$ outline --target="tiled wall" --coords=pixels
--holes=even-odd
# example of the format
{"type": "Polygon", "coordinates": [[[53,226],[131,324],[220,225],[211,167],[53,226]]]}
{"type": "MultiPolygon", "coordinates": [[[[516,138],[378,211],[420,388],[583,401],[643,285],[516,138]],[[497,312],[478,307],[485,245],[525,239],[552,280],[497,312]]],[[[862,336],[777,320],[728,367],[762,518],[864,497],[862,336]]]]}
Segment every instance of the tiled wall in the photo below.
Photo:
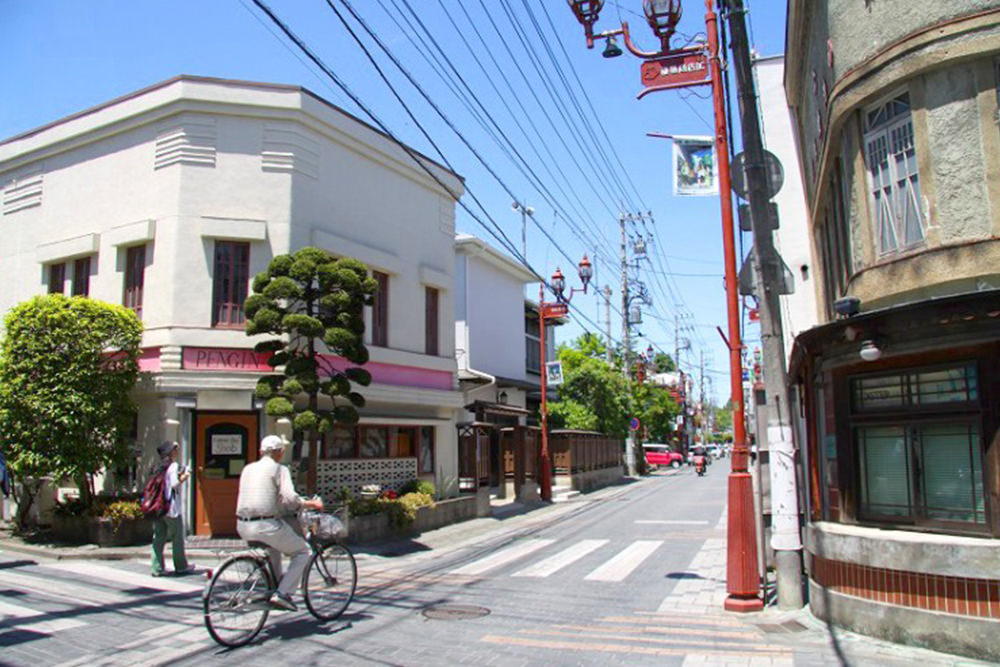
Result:
{"type": "Polygon", "coordinates": [[[883,603],[961,615],[996,619],[1000,619],[1000,581],[918,573],[871,567],[822,558],[812,555],[811,577],[817,584],[834,592],[883,603]]]}

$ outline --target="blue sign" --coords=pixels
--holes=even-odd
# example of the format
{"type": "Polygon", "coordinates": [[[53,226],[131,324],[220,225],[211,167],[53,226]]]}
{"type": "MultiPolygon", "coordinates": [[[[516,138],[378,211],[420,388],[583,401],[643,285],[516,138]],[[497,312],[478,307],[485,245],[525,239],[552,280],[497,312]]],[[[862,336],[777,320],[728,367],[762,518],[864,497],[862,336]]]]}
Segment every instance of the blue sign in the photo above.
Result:
{"type": "Polygon", "coordinates": [[[633,432],[634,431],[638,430],[640,426],[640,423],[638,418],[633,417],[630,421],[630,428],[633,432]]]}

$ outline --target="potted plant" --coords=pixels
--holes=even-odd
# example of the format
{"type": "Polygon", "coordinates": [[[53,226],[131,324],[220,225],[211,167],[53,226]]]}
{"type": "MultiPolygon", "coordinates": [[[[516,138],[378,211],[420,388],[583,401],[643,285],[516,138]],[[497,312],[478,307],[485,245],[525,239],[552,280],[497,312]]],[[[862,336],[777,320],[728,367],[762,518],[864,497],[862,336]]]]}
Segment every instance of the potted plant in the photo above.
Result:
{"type": "Polygon", "coordinates": [[[146,518],[141,509],[139,502],[134,500],[116,500],[101,506],[99,513],[91,525],[91,541],[101,546],[126,546],[136,544],[151,539],[151,523],[146,518]]]}

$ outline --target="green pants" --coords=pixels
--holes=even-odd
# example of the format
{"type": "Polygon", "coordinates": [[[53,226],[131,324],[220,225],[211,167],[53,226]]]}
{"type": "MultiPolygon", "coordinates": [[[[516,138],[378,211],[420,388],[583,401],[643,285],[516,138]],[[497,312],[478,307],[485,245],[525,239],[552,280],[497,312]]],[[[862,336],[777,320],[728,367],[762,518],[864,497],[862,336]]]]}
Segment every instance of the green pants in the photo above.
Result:
{"type": "Polygon", "coordinates": [[[174,571],[181,572],[188,568],[184,545],[185,541],[185,533],[182,517],[168,517],[164,516],[153,520],[152,561],[152,574],[156,576],[164,574],[164,547],[168,539],[171,540],[174,571]]]}

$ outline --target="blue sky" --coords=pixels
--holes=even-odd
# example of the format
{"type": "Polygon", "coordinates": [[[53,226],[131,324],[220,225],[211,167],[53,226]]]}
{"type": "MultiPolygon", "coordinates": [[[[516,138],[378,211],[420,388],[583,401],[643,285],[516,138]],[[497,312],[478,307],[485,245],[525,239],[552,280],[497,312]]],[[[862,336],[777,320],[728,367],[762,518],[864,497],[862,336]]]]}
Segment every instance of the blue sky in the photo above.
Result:
{"type": "MultiPolygon", "coordinates": [[[[267,4],[401,140],[450,165],[465,177],[470,193],[462,199],[495,234],[498,227],[520,253],[522,219],[511,207],[511,193],[536,210],[527,230],[527,261],[537,272],[549,276],[558,265],[575,285],[573,266],[584,252],[597,257],[595,285],[612,287],[612,336],[621,340],[618,212],[652,212],[652,220],[627,226],[630,236],[646,235],[650,252],[639,273],[653,297],[653,307],[644,307],[639,350],[650,345],[673,353],[675,319],[691,327],[680,335],[693,343],[681,360],[691,370],[705,352],[716,399],[726,400],[728,355],[714,327],[726,327],[719,199],[671,196],[671,143],[646,136],[649,131],[689,136],[711,134],[712,111],[708,88],[654,94],[637,101],[640,61],[628,54],[609,61],[586,49],[582,30],[564,0],[348,0],[352,8],[406,68],[449,120],[445,123],[349,13],[343,0],[331,0],[375,57],[419,124],[409,117],[325,0],[267,0],[267,4]],[[443,159],[421,131],[420,125],[442,151],[443,159]],[[463,142],[474,146],[482,161],[463,142]]],[[[4,101],[0,106],[0,137],[5,138],[181,73],[301,85],[370,122],[365,113],[288,42],[251,0],[0,0],[0,80],[4,81],[4,101]]],[[[783,51],[785,12],[784,0],[747,1],[754,48],[765,56],[783,51]]],[[[640,0],[607,0],[597,30],[608,30],[627,20],[639,45],[653,51],[655,42],[642,17],[640,0]]],[[[559,339],[604,329],[604,307],[593,294],[575,296],[576,314],[559,339]]],[[[688,37],[704,31],[704,3],[686,0],[679,32],[688,37]]],[[[479,222],[459,208],[458,228],[500,246],[479,222]]],[[[753,326],[744,335],[752,344],[758,333],[753,326]]]]}

